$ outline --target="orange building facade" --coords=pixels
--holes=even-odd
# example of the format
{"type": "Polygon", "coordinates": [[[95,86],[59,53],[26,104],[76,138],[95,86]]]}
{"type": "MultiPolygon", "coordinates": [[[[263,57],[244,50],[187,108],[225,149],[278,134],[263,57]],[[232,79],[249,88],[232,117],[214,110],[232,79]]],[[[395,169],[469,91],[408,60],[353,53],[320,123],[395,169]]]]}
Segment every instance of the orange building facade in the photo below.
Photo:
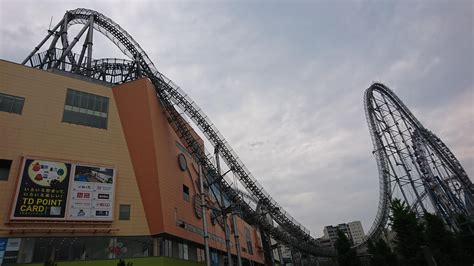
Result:
{"type": "MultiPolygon", "coordinates": [[[[61,261],[110,259],[157,256],[167,256],[185,260],[203,262],[205,258],[199,177],[201,173],[198,165],[188,153],[169,123],[151,82],[147,79],[136,80],[117,86],[64,73],[39,70],[0,60],[0,253],[4,263],[32,263],[50,260],[61,261]]],[[[265,263],[259,230],[238,217],[236,229],[231,226],[231,251],[236,254],[234,234],[239,235],[243,265],[257,265],[265,263]]],[[[224,265],[226,260],[224,235],[218,212],[210,210],[207,214],[207,223],[211,253],[210,259],[213,265],[224,265]]],[[[217,197],[210,192],[214,188],[205,186],[207,206],[217,206],[217,197]]]]}

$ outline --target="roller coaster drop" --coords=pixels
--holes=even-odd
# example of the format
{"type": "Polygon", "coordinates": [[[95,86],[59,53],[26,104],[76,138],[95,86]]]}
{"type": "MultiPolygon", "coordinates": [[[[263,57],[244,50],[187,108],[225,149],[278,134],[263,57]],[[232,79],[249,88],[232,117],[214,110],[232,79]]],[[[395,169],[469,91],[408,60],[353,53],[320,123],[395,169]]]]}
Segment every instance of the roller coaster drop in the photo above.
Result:
{"type": "MultiPolygon", "coordinates": [[[[301,252],[313,255],[330,257],[335,255],[334,251],[320,248],[308,230],[287,213],[263,188],[252,175],[217,129],[195,103],[174,83],[158,71],[147,55],[133,38],[114,21],[100,13],[89,9],[76,9],[66,12],[63,18],[47,35],[22,63],[44,70],[60,70],[111,83],[118,84],[144,77],[149,78],[154,86],[159,100],[165,109],[170,123],[188,150],[200,164],[209,179],[216,180],[231,203],[231,207],[239,210],[240,215],[246,220],[259,226],[263,235],[267,235],[301,252]],[[259,208],[253,208],[246,202],[242,193],[231,186],[213,162],[213,156],[208,154],[191,133],[190,126],[179,110],[185,113],[202,132],[228,167],[238,179],[252,198],[258,202],[259,208]],[[131,60],[119,59],[102,59],[96,60],[92,59],[93,36],[94,29],[112,41],[131,60]],[[82,28],[70,43],[67,38],[70,26],[82,23],[82,28]],[[72,49],[79,41],[87,30],[80,54],[73,53],[72,49]],[[52,37],[48,50],[38,53],[40,48],[52,37]]],[[[377,162],[380,178],[380,194],[377,216],[365,239],[378,238],[387,224],[390,200],[394,197],[402,198],[420,217],[426,212],[435,212],[451,227],[456,230],[456,215],[461,214],[472,217],[472,203],[474,192],[474,186],[456,158],[443,142],[432,133],[424,128],[397,96],[384,85],[375,83],[365,92],[364,102],[367,120],[375,149],[374,153],[377,162]]],[[[365,242],[358,245],[363,246],[365,242]]]]}

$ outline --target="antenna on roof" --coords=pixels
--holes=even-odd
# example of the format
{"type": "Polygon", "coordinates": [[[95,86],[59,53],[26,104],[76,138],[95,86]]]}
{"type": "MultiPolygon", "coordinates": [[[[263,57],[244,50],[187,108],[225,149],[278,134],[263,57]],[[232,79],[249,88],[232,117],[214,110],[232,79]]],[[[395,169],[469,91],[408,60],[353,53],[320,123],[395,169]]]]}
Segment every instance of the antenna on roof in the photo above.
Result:
{"type": "Polygon", "coordinates": [[[53,16],[51,16],[50,25],[49,23],[48,33],[51,29],[51,23],[52,25],[53,16]]]}

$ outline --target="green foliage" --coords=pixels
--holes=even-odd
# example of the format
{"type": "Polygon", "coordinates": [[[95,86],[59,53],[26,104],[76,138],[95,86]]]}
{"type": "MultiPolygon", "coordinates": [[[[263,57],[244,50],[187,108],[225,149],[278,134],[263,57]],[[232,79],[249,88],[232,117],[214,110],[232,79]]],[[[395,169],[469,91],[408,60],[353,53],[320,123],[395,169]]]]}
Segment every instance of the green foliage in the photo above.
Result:
{"type": "MultiPolygon", "coordinates": [[[[394,199],[390,206],[392,214],[390,218],[392,230],[396,233],[395,242],[395,250],[400,259],[400,265],[427,265],[426,260],[423,255],[422,248],[423,246],[429,254],[431,253],[438,266],[461,266],[474,265],[474,224],[472,220],[462,216],[458,217],[459,232],[455,233],[448,229],[443,220],[437,216],[432,214],[426,213],[422,222],[418,220],[414,212],[402,202],[398,199],[394,199]]],[[[383,259],[389,254],[381,242],[378,248],[378,241],[377,244],[369,243],[369,252],[373,257],[372,265],[397,265],[395,264],[384,264],[383,259]]]]}
{"type": "Polygon", "coordinates": [[[372,239],[369,239],[367,243],[368,243],[368,253],[372,255],[374,255],[376,253],[376,249],[374,243],[372,239]]]}
{"type": "Polygon", "coordinates": [[[53,260],[48,260],[44,262],[44,266],[57,266],[57,262],[56,264],[53,260]]]}
{"type": "MultiPolygon", "coordinates": [[[[135,265],[146,266],[203,266],[202,262],[198,262],[189,260],[185,260],[174,258],[161,256],[159,257],[151,257],[131,258],[127,258],[127,262],[131,262],[135,265]]],[[[56,266],[117,266],[117,260],[113,259],[104,259],[100,260],[84,260],[66,261],[58,262],[56,266]]],[[[40,263],[14,264],[20,266],[44,266],[44,262],[40,263]]]]}
{"type": "Polygon", "coordinates": [[[130,262],[130,261],[126,263],[125,262],[124,260],[120,259],[118,263],[117,262],[117,266],[133,266],[133,262],[130,262]]]}
{"type": "Polygon", "coordinates": [[[446,228],[444,222],[438,216],[431,214],[427,213],[424,217],[425,221],[425,237],[426,243],[429,247],[438,265],[451,265],[458,260],[458,251],[461,247],[456,240],[454,234],[446,228]]]}
{"type": "Polygon", "coordinates": [[[474,265],[474,222],[466,217],[461,215],[457,217],[457,223],[459,227],[459,231],[455,235],[455,239],[457,243],[458,247],[460,247],[457,254],[458,256],[458,265],[474,265]]]}
{"type": "Polygon", "coordinates": [[[425,245],[423,234],[423,225],[418,220],[415,213],[410,210],[411,209],[398,199],[392,201],[390,208],[392,212],[392,216],[388,217],[390,218],[392,230],[394,230],[396,234],[395,242],[395,250],[398,254],[400,256],[401,264],[409,266],[414,265],[427,265],[425,261],[421,247],[425,245]]]}
{"type": "Polygon", "coordinates": [[[368,251],[372,256],[370,261],[372,266],[396,266],[397,264],[397,258],[395,254],[383,239],[379,238],[381,239],[378,239],[375,245],[374,244],[372,240],[369,241],[368,246],[368,251]]]}
{"type": "Polygon", "coordinates": [[[335,243],[335,247],[337,252],[337,257],[339,265],[340,266],[355,266],[359,265],[356,251],[353,249],[351,249],[351,243],[347,236],[342,232],[339,229],[337,233],[338,234],[338,238],[335,243]]]}

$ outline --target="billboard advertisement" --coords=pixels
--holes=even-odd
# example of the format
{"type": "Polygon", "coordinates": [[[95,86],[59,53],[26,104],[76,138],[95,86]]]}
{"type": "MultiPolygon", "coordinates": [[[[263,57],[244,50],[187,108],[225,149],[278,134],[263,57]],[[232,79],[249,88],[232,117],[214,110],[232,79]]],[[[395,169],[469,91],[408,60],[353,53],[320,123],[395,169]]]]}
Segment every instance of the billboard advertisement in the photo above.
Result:
{"type": "Polygon", "coordinates": [[[13,214],[13,218],[51,218],[56,219],[65,217],[66,206],[71,169],[71,164],[67,163],[42,160],[25,159],[23,167],[21,178],[19,182],[19,187],[17,199],[13,214]]]}
{"type": "Polygon", "coordinates": [[[11,215],[11,219],[15,219],[32,220],[36,219],[45,220],[70,220],[109,221],[113,221],[113,216],[115,180],[115,169],[108,167],[95,166],[65,162],[46,160],[26,158],[23,165],[18,184],[16,200],[11,215]]]}
{"type": "Polygon", "coordinates": [[[21,242],[21,238],[8,238],[6,243],[2,260],[2,264],[0,265],[6,264],[16,264],[20,247],[21,242]]]}
{"type": "Polygon", "coordinates": [[[80,165],[76,165],[73,179],[71,182],[71,195],[69,205],[68,218],[76,220],[113,220],[113,215],[114,186],[115,180],[114,169],[110,168],[80,165]]]}
{"type": "Polygon", "coordinates": [[[5,251],[8,239],[9,238],[0,238],[0,265],[2,265],[5,251]]]}

